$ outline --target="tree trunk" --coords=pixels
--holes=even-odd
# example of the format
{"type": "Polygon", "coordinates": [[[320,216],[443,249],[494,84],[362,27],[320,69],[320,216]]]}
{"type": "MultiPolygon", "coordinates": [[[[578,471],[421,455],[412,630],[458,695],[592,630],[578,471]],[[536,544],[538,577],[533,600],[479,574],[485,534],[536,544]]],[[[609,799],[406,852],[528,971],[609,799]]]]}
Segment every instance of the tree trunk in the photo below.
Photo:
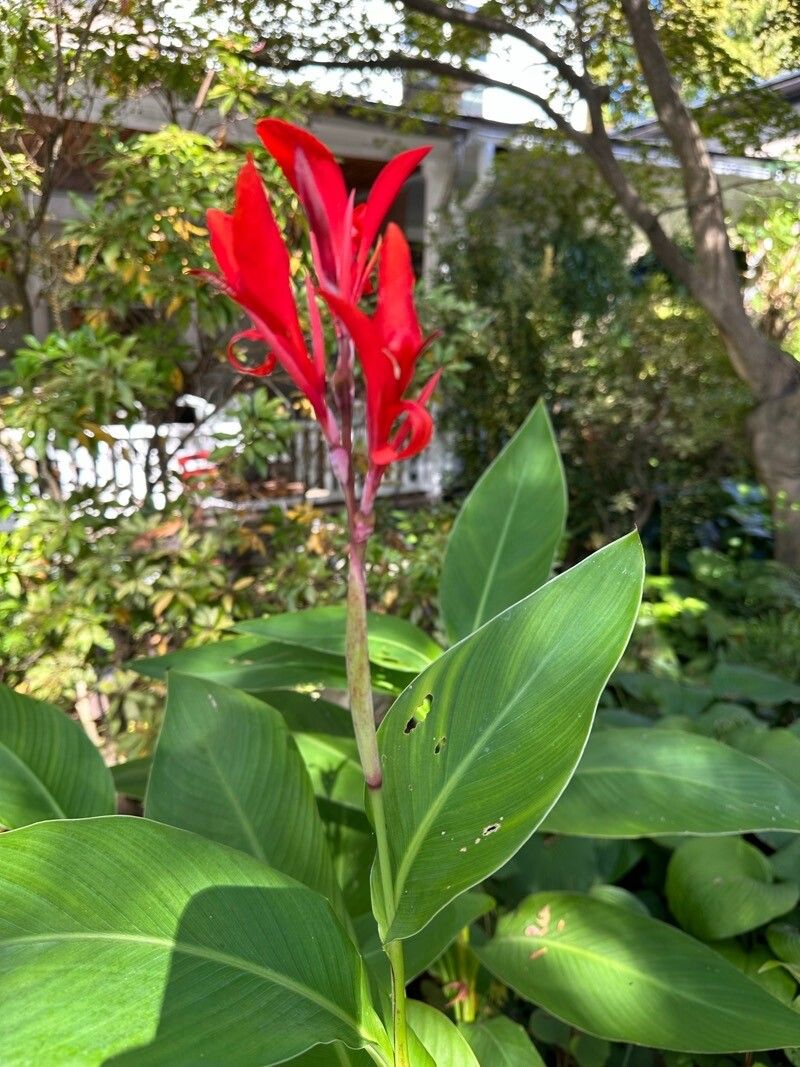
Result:
{"type": "Polygon", "coordinates": [[[736,324],[717,322],[726,345],[732,365],[755,393],[756,401],[747,421],[751,450],[757,474],[770,495],[774,525],[774,555],[779,561],[800,571],[800,365],[787,353],[763,335],[742,312],[733,318],[736,324]],[[754,362],[764,369],[759,383],[750,382],[740,369],[744,366],[752,366],[754,362]]]}
{"type": "MultiPolygon", "coordinates": [[[[756,404],[748,420],[753,459],[758,474],[770,494],[775,525],[775,557],[782,562],[800,570],[800,364],[759,330],[747,314],[736,264],[728,236],[722,192],[709,152],[693,113],[685,104],[660,43],[648,0],[621,0],[636,52],[661,127],[679,163],[686,201],[687,216],[694,241],[695,258],[688,271],[682,268],[683,279],[693,297],[707,312],[723,337],[733,369],[752,392],[756,404]]],[[[655,251],[665,260],[650,237],[655,251]]]]}
{"type": "Polygon", "coordinates": [[[795,388],[782,395],[764,400],[755,407],[748,420],[748,426],[753,457],[758,474],[771,496],[774,525],[774,554],[776,559],[800,571],[800,389],[795,388]]]}

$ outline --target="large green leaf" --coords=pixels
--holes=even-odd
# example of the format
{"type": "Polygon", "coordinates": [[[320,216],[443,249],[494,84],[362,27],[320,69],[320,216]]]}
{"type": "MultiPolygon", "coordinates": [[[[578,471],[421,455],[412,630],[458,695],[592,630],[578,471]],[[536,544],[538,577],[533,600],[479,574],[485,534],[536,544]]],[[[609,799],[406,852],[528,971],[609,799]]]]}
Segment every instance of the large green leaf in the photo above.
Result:
{"type": "Polygon", "coordinates": [[[583,750],[599,697],[626,644],[636,616],[641,591],[643,563],[639,538],[633,534],[607,547],[512,607],[440,657],[398,698],[379,729],[379,746],[385,773],[383,796],[389,833],[391,884],[373,892],[374,907],[388,939],[414,935],[449,901],[502,866],[528,838],[564,789],[583,750]]]}
{"type": "MultiPolygon", "coordinates": [[[[312,608],[307,610],[261,618],[237,624],[236,629],[240,632],[254,635],[266,640],[275,640],[341,656],[345,655],[346,608],[344,604],[312,608]]],[[[369,611],[368,622],[370,659],[373,664],[415,675],[419,673],[441,654],[441,648],[423,631],[405,619],[369,611]]]]}
{"type": "Polygon", "coordinates": [[[166,715],[153,760],[145,807],[147,818],[186,829],[248,853],[332,899],[338,899],[336,879],[309,778],[292,737],[279,713],[256,698],[206,680],[170,671],[166,715]]]}
{"type": "Polygon", "coordinates": [[[709,738],[673,731],[642,728],[598,730],[590,739],[572,781],[543,826],[554,833],[601,837],[639,837],[666,834],[715,834],[778,830],[800,831],[800,788],[761,762],[709,738]]]}
{"type": "Polygon", "coordinates": [[[678,1051],[712,1053],[767,1050],[800,1044],[800,1015],[778,1001],[708,947],[671,926],[624,908],[577,894],[545,892],[527,899],[518,910],[500,919],[495,937],[475,950],[491,973],[522,995],[569,1024],[604,1039],[678,1051]]]}
{"type": "Polygon", "coordinates": [[[544,1062],[523,1027],[503,1015],[491,1019],[461,1026],[461,1030],[476,1056],[480,1067],[544,1067],[544,1062]]]}
{"type": "Polygon", "coordinates": [[[258,697],[280,711],[291,732],[318,733],[336,737],[353,738],[352,720],[348,709],[331,701],[320,698],[316,693],[309,694],[288,689],[257,690],[258,697]]]}
{"type": "Polygon", "coordinates": [[[115,792],[111,775],[102,758],[81,727],[57,708],[0,686],[0,826],[12,829],[43,820],[111,814],[115,811],[115,792]]]}
{"type": "Polygon", "coordinates": [[[353,917],[363,915],[370,907],[370,872],[375,853],[375,837],[366,815],[353,809],[318,797],[318,808],[322,817],[329,849],[332,856],[338,884],[341,886],[349,914],[353,917]]]}
{"type": "MultiPolygon", "coordinates": [[[[337,689],[347,689],[346,665],[343,657],[277,641],[269,642],[261,638],[245,636],[216,642],[196,648],[184,649],[161,656],[141,659],[131,662],[130,668],[147,677],[165,679],[170,670],[201,677],[252,693],[279,688],[289,688],[301,685],[337,689]]],[[[373,672],[373,684],[376,689],[396,693],[408,682],[408,674],[377,667],[373,672]]]]}
{"type": "Polygon", "coordinates": [[[642,857],[642,848],[636,841],[621,839],[604,840],[539,832],[534,834],[496,876],[502,887],[505,900],[515,903],[529,894],[548,889],[588,891],[592,886],[613,883],[625,875],[642,857]]]}
{"type": "Polygon", "coordinates": [[[188,833],[142,819],[115,817],[46,823],[0,835],[0,993],[3,1005],[0,1062],[6,1067],[40,1064],[88,1067],[104,1064],[177,1067],[202,1061],[234,1067],[262,1067],[293,1057],[315,1044],[339,1040],[353,1048],[386,1041],[369,999],[362,962],[324,899],[249,856],[188,833]]]}
{"type": "Polygon", "coordinates": [[[463,1035],[446,1015],[427,1004],[411,1000],[407,1004],[408,1024],[431,1057],[435,1067],[481,1067],[473,1051],[463,1035]]]}
{"type": "MultiPolygon", "coordinates": [[[[711,947],[739,970],[764,988],[773,996],[785,1003],[791,1005],[795,999],[797,986],[792,974],[787,972],[784,964],[762,945],[752,943],[746,950],[738,940],[732,939],[711,943],[711,947]]],[[[769,930],[767,936],[769,942],[769,930]]]]}
{"type": "Polygon", "coordinates": [[[692,840],[683,843],[673,854],[667,867],[666,896],[672,913],[685,930],[705,940],[722,940],[757,928],[790,911],[797,903],[800,891],[795,883],[774,883],[772,869],[765,855],[753,846],[737,838],[715,838],[706,841],[692,840]]]}
{"type": "Polygon", "coordinates": [[[548,579],[556,550],[563,534],[567,505],[565,480],[559,453],[545,406],[540,401],[520,429],[478,481],[462,507],[449,538],[441,576],[440,605],[451,641],[459,640],[535,589],[548,579]]]}
{"type": "Polygon", "coordinates": [[[324,1045],[318,1046],[298,1057],[286,1062],[286,1067],[373,1067],[374,1061],[370,1055],[362,1050],[352,1050],[338,1043],[334,1045],[324,1045]]]}

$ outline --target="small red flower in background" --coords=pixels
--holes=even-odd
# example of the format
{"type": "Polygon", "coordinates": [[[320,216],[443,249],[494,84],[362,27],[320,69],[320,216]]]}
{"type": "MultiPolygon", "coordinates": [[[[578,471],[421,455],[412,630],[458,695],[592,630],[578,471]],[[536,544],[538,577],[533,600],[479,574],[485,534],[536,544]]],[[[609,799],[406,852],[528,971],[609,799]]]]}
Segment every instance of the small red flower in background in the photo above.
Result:
{"type": "MultiPolygon", "coordinates": [[[[379,239],[380,228],[401,187],[430,149],[426,147],[403,152],[384,166],[363,205],[354,206],[354,192],[348,193],[342,171],[329,149],[308,132],[281,120],[265,119],[256,124],[258,134],[296,192],[308,220],[317,283],[305,279],[311,338],[309,347],[300,325],[287,250],[253,160],[249,157],[237,181],[233,214],[212,210],[207,214],[212,249],[222,277],[199,271],[246,309],[253,327],[235,335],[227,354],[236,370],[258,376],[270,373],[277,362],[309,400],[334,452],[348,451],[330,406],[323,328],[316,297],[323,296],[337,324],[337,336],[351,340],[362,367],[366,388],[366,416],[372,493],[387,464],[413,456],[426,447],[432,436],[432,420],[426,408],[439,377],[435,374],[415,400],[406,398],[420,354],[426,346],[413,303],[414,277],[409,246],[399,227],[390,223],[383,238],[379,239]],[[233,347],[241,339],[263,340],[269,353],[259,367],[247,367],[238,360],[233,347]],[[378,266],[376,312],[370,317],[357,304],[369,287],[376,262],[378,266]]],[[[346,366],[352,389],[352,368],[341,355],[353,349],[340,347],[340,367],[346,366]]]]}
{"type": "Polygon", "coordinates": [[[216,478],[219,473],[218,468],[210,460],[211,451],[207,450],[201,450],[196,452],[182,455],[176,458],[181,470],[180,478],[184,481],[189,481],[196,478],[216,478]]]}

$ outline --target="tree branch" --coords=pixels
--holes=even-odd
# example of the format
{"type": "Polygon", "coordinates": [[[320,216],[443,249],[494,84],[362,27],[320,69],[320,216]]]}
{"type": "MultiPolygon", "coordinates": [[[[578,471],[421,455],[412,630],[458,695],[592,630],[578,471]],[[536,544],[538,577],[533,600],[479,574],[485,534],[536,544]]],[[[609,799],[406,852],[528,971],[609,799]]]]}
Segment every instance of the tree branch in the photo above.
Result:
{"type": "Polygon", "coordinates": [[[473,70],[430,58],[399,53],[391,53],[385,56],[359,59],[320,59],[276,60],[262,53],[253,58],[258,65],[268,66],[286,73],[296,72],[308,67],[316,67],[321,69],[366,71],[371,70],[421,72],[470,84],[507,91],[519,96],[535,104],[553,123],[561,132],[582,146],[587,136],[572,126],[543,96],[527,89],[488,76],[473,70]]]}
{"type": "Polygon", "coordinates": [[[728,236],[721,188],[702,134],[691,112],[684,102],[660,43],[647,0],[620,0],[658,120],[679,162],[697,262],[700,269],[694,271],[690,291],[710,315],[727,341],[731,359],[738,374],[758,396],[780,394],[800,384],[800,371],[795,361],[775,347],[773,357],[765,359],[764,352],[756,343],[757,332],[746,314],[738,272],[728,236]]]}
{"type": "Polygon", "coordinates": [[[479,31],[500,36],[509,36],[525,43],[545,59],[561,76],[567,84],[585,98],[594,93],[602,91],[586,74],[576,71],[560,54],[534,34],[522,27],[500,18],[485,15],[479,11],[471,11],[441,3],[436,0],[399,0],[406,9],[429,16],[443,22],[467,26],[479,31]]]}

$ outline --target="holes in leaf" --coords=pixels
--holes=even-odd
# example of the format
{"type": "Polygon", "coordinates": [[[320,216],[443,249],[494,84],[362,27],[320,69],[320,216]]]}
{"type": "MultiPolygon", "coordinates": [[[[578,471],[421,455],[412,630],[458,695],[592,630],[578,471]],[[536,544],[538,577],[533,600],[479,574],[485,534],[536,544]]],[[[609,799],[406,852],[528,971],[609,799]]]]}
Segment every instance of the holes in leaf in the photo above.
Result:
{"type": "Polygon", "coordinates": [[[498,831],[500,827],[500,822],[496,822],[488,825],[483,829],[482,833],[484,837],[488,836],[498,831]]]}
{"type": "Polygon", "coordinates": [[[446,736],[442,736],[440,739],[436,739],[434,747],[434,754],[437,755],[440,753],[447,740],[446,736]]]}
{"type": "Polygon", "coordinates": [[[404,733],[407,735],[413,732],[419,724],[425,721],[431,710],[433,699],[433,695],[429,693],[420,702],[407,722],[404,728],[404,733]]]}

